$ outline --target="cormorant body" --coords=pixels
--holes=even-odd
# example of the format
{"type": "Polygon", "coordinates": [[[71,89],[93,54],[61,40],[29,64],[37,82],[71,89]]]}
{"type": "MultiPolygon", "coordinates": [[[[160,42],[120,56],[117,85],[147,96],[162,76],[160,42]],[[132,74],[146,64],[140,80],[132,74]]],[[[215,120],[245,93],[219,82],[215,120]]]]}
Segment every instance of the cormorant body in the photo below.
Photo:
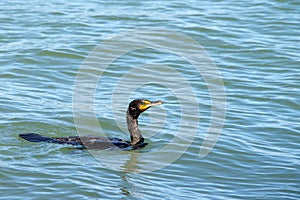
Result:
{"type": "Polygon", "coordinates": [[[147,143],[144,143],[144,139],[138,127],[138,118],[140,114],[149,108],[153,106],[162,104],[162,101],[158,101],[152,102],[148,100],[142,99],[138,99],[131,101],[129,105],[127,110],[126,117],[127,125],[130,136],[131,141],[126,141],[118,138],[85,136],[54,137],[50,137],[34,133],[23,133],[18,136],[30,142],[43,142],[63,144],[73,145],[78,148],[89,149],[106,149],[111,148],[132,149],[136,149],[141,148],[147,145],[147,143]]]}

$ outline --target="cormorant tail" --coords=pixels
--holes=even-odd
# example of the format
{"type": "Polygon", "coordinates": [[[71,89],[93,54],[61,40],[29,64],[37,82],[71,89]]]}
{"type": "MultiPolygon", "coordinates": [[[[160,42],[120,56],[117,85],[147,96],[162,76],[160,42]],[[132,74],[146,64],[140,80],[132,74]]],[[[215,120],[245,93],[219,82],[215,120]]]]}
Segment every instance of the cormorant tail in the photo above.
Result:
{"type": "Polygon", "coordinates": [[[19,138],[20,137],[30,142],[41,142],[56,143],[60,143],[60,142],[53,138],[49,137],[34,133],[22,133],[24,134],[19,134],[19,138]]]}

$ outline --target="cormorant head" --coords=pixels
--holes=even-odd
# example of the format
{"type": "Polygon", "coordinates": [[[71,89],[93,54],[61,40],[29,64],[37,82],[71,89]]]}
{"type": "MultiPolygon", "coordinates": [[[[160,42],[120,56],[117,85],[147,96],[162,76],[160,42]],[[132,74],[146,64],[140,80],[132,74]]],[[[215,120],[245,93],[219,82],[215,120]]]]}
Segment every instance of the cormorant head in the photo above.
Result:
{"type": "Polygon", "coordinates": [[[137,119],[139,116],[139,114],[145,111],[149,108],[153,106],[159,105],[163,103],[161,100],[157,101],[153,101],[153,102],[149,100],[143,99],[137,99],[132,101],[131,101],[128,108],[129,113],[132,117],[137,119]]]}

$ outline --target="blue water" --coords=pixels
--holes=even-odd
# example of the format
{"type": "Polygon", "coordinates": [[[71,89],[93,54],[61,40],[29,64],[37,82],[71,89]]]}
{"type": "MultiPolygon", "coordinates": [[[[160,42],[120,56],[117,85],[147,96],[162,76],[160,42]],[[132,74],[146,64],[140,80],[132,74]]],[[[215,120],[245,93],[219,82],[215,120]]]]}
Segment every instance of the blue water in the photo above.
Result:
{"type": "MultiPolygon", "coordinates": [[[[46,1],[5,1],[0,1],[0,61],[1,65],[0,80],[0,156],[0,199],[192,199],[300,199],[299,185],[300,181],[300,66],[300,1],[243,1],[239,2],[225,1],[111,1],[79,1],[65,2],[52,0],[46,1]],[[140,128],[149,145],[140,150],[124,152],[120,151],[88,151],[58,144],[30,143],[19,138],[18,133],[33,132],[55,137],[86,134],[97,134],[130,139],[126,129],[125,114],[129,101],[136,98],[146,98],[165,101],[162,106],[152,108],[140,116],[140,128]],[[184,51],[196,59],[191,43],[182,41],[165,31],[175,32],[192,39],[205,49],[217,69],[211,73],[216,77],[220,73],[220,79],[207,79],[187,60],[177,54],[184,51]],[[199,151],[208,136],[211,122],[222,128],[222,133],[208,155],[201,158],[199,151]],[[109,59],[137,41],[150,47],[127,52],[109,63],[109,59]],[[215,85],[220,104],[214,106],[210,87],[215,85]],[[224,121],[214,117],[214,109],[226,110],[224,121]],[[137,29],[145,31],[147,36],[134,40],[130,37],[137,33],[137,29]],[[100,49],[107,40],[113,42],[109,49],[100,49]],[[77,83],[81,76],[85,77],[86,85],[77,83]],[[175,51],[167,51],[175,45],[181,47],[175,51]],[[153,47],[149,39],[161,45],[153,47]],[[87,66],[91,67],[84,71],[79,71],[87,66]],[[221,93],[224,86],[225,97],[221,93]]],[[[208,69],[212,66],[201,63],[208,69]]]]}

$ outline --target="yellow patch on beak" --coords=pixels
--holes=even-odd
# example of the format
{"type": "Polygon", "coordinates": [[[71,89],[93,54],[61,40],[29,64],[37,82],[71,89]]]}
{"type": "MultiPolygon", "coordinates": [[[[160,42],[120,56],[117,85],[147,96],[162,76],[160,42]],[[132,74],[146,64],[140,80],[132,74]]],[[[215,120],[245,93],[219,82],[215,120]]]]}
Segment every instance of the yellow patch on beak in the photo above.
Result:
{"type": "Polygon", "coordinates": [[[142,111],[144,111],[150,107],[151,107],[151,102],[147,100],[143,100],[139,106],[139,109],[142,111]]]}

